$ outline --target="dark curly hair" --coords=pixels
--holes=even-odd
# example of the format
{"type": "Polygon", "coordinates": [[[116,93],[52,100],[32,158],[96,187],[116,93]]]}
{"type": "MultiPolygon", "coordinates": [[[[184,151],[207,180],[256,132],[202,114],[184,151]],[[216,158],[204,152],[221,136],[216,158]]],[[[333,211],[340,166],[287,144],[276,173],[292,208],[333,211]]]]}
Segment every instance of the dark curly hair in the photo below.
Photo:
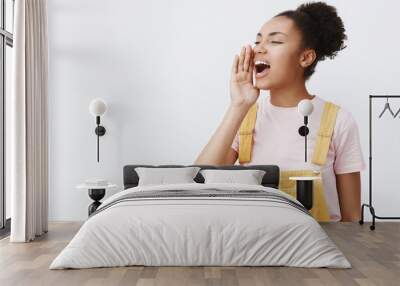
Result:
{"type": "Polygon", "coordinates": [[[342,20],[337,14],[336,8],[323,2],[309,2],[301,5],[295,10],[288,10],[278,14],[274,17],[285,16],[292,19],[302,34],[302,38],[301,49],[310,48],[315,50],[316,54],[316,58],[314,62],[304,70],[304,77],[306,81],[314,73],[316,65],[319,61],[323,61],[327,57],[333,59],[339,51],[345,48],[344,42],[347,38],[342,20]]]}

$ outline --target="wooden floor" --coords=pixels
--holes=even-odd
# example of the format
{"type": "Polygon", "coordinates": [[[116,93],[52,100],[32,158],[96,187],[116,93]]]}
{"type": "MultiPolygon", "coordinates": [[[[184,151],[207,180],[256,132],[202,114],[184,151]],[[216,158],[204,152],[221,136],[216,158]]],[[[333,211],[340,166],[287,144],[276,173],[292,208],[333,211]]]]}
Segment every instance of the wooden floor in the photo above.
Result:
{"type": "Polygon", "coordinates": [[[370,232],[368,224],[361,226],[355,223],[335,223],[322,225],[328,234],[336,243],[352,264],[353,268],[348,270],[338,269],[315,269],[280,267],[128,267],[75,270],[48,270],[49,264],[79,229],[81,223],[51,223],[49,233],[31,243],[9,243],[8,237],[0,241],[0,286],[35,285],[52,285],[56,286],[65,285],[71,286],[80,285],[165,285],[169,286],[188,285],[253,285],[257,286],[266,285],[382,285],[386,286],[395,285],[400,285],[400,223],[390,222],[378,222],[376,230],[370,232]]]}

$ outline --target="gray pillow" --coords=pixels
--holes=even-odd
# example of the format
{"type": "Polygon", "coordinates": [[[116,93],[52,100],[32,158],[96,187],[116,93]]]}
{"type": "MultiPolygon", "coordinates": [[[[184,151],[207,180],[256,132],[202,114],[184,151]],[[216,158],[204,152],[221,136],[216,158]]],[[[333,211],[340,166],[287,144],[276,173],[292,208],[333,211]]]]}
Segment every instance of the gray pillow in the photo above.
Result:
{"type": "Polygon", "coordinates": [[[138,186],[152,185],[175,184],[192,183],[196,183],[194,179],[201,168],[199,167],[181,167],[173,168],[175,167],[165,168],[160,168],[136,167],[135,170],[138,175],[139,179],[138,186]]]}
{"type": "Polygon", "coordinates": [[[210,169],[200,170],[201,175],[205,178],[205,183],[236,183],[241,184],[260,185],[262,184],[262,180],[266,172],[267,171],[254,169],[232,170],[210,169]]]}

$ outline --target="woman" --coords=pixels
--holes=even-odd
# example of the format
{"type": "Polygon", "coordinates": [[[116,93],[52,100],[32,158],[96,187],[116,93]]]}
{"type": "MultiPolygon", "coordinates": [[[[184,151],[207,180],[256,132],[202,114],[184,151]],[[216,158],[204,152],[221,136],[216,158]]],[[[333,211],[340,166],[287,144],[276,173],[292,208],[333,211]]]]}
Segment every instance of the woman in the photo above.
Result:
{"type": "Polygon", "coordinates": [[[312,156],[316,142],[325,102],[321,97],[309,94],[304,84],[314,72],[317,63],[327,57],[334,58],[341,49],[346,48],[343,44],[346,37],[342,21],[338,16],[335,8],[322,2],[301,4],[296,10],[282,12],[264,24],[257,35],[253,50],[249,45],[241,49],[240,56],[236,55],[232,66],[230,88],[231,103],[221,123],[196,160],[195,164],[212,164],[217,165],[234,164],[238,158],[239,150],[239,127],[252,106],[257,102],[256,119],[253,136],[252,156],[248,164],[276,164],[282,169],[298,169],[305,168],[318,169],[322,174],[325,196],[331,221],[358,221],[360,217],[360,196],[361,190],[360,173],[365,167],[360,145],[357,125],[351,114],[342,108],[337,111],[334,127],[325,164],[319,169],[309,161],[304,162],[304,138],[298,134],[298,128],[303,124],[302,119],[297,110],[298,103],[304,99],[310,99],[315,111],[309,116],[308,155],[312,156]],[[260,90],[270,90],[270,95],[259,99],[260,90]]]}

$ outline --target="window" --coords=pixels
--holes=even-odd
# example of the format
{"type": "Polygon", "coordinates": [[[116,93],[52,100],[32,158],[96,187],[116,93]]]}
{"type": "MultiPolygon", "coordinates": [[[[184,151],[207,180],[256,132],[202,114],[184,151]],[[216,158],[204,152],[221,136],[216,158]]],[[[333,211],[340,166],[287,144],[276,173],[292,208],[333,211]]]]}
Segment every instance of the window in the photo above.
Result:
{"type": "Polygon", "coordinates": [[[0,64],[1,62],[0,71],[0,237],[5,231],[9,232],[10,218],[11,214],[10,209],[10,194],[6,193],[5,182],[5,113],[5,98],[11,91],[11,82],[12,56],[13,39],[14,5],[14,0],[0,0],[0,64]]]}

